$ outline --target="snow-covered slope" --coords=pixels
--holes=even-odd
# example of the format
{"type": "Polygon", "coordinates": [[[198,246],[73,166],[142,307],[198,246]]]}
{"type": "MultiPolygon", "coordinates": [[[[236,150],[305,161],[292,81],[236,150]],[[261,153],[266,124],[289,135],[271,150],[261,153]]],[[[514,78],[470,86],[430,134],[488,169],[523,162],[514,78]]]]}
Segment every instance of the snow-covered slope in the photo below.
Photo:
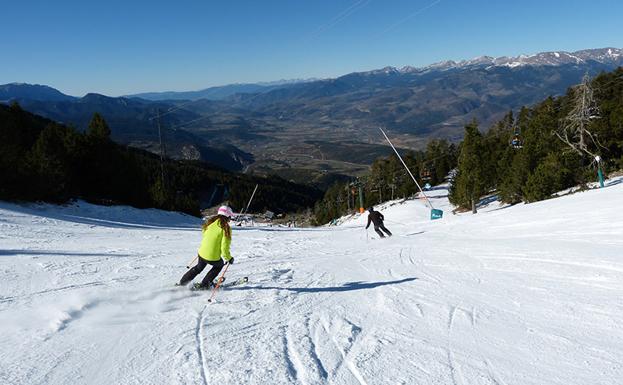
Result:
{"type": "Polygon", "coordinates": [[[445,210],[445,219],[431,222],[423,201],[388,204],[382,210],[395,237],[382,240],[362,227],[366,218],[351,218],[339,226],[314,229],[235,229],[232,250],[237,262],[229,270],[228,279],[249,275],[249,284],[223,290],[211,305],[206,294],[173,287],[196,251],[200,238],[196,219],[174,214],[123,208],[103,208],[81,203],[76,207],[0,205],[0,384],[501,384],[617,384],[623,377],[623,301],[623,217],[623,182],[617,179],[604,188],[533,204],[502,207],[493,202],[476,214],[452,215],[443,189],[435,191],[433,204],[445,210]]]}

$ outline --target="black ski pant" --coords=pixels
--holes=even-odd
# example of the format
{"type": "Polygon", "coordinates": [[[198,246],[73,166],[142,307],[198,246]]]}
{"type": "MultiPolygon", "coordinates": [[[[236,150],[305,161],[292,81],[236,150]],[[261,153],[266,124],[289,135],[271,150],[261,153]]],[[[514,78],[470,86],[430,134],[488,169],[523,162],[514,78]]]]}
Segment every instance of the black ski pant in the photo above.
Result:
{"type": "Polygon", "coordinates": [[[383,223],[374,226],[375,231],[378,233],[381,238],[384,238],[385,236],[381,230],[383,230],[388,236],[392,236],[392,233],[386,228],[385,227],[383,223]]]}
{"type": "Polygon", "coordinates": [[[189,282],[193,280],[197,275],[201,273],[209,263],[212,267],[201,282],[201,285],[207,287],[213,283],[214,279],[218,276],[224,265],[224,263],[221,258],[217,261],[208,261],[198,256],[196,265],[184,274],[180,281],[180,285],[185,285],[189,282]]]}

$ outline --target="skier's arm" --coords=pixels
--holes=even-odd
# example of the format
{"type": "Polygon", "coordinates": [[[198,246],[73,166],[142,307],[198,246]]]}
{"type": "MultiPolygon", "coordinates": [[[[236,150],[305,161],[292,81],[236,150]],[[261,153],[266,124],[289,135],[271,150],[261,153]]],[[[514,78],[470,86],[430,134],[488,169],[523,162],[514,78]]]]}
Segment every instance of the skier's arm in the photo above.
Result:
{"type": "Polygon", "coordinates": [[[230,252],[231,238],[228,238],[223,234],[221,242],[221,254],[225,260],[226,261],[228,262],[232,257],[230,252]]]}
{"type": "Polygon", "coordinates": [[[371,221],[371,217],[372,216],[368,215],[368,221],[366,227],[366,229],[368,229],[370,225],[371,221]]]}

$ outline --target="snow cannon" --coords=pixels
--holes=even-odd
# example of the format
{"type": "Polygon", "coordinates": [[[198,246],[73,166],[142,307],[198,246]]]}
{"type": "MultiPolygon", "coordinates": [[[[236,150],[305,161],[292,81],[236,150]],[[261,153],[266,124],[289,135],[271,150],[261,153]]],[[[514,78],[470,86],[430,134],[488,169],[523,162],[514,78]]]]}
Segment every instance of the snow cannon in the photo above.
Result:
{"type": "Polygon", "coordinates": [[[443,211],[439,209],[432,209],[430,219],[432,220],[441,219],[443,216],[443,211]]]}

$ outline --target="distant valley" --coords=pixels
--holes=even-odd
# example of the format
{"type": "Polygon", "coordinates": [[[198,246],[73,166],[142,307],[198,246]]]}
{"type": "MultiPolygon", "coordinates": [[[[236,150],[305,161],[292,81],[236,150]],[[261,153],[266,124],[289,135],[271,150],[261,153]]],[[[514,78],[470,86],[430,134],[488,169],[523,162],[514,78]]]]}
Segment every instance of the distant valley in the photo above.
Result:
{"type": "Polygon", "coordinates": [[[223,86],[185,93],[156,93],[114,98],[93,94],[78,98],[65,95],[49,87],[18,84],[0,85],[0,102],[18,101],[26,110],[84,129],[93,112],[100,112],[108,121],[115,139],[123,143],[153,151],[159,150],[158,119],[162,129],[168,154],[177,158],[201,159],[229,169],[263,174],[276,173],[290,179],[322,184],[330,182],[330,175],[351,175],[363,172],[376,157],[387,155],[389,151],[378,132],[378,126],[386,127],[402,149],[421,149],[431,138],[444,138],[454,141],[460,140],[465,123],[475,118],[483,131],[509,111],[538,102],[550,95],[559,95],[578,82],[585,73],[594,75],[623,65],[623,51],[614,47],[573,52],[548,52],[528,56],[493,58],[484,57],[458,62],[443,62],[421,68],[405,67],[401,68],[387,67],[382,69],[348,74],[334,79],[223,86]]]}

